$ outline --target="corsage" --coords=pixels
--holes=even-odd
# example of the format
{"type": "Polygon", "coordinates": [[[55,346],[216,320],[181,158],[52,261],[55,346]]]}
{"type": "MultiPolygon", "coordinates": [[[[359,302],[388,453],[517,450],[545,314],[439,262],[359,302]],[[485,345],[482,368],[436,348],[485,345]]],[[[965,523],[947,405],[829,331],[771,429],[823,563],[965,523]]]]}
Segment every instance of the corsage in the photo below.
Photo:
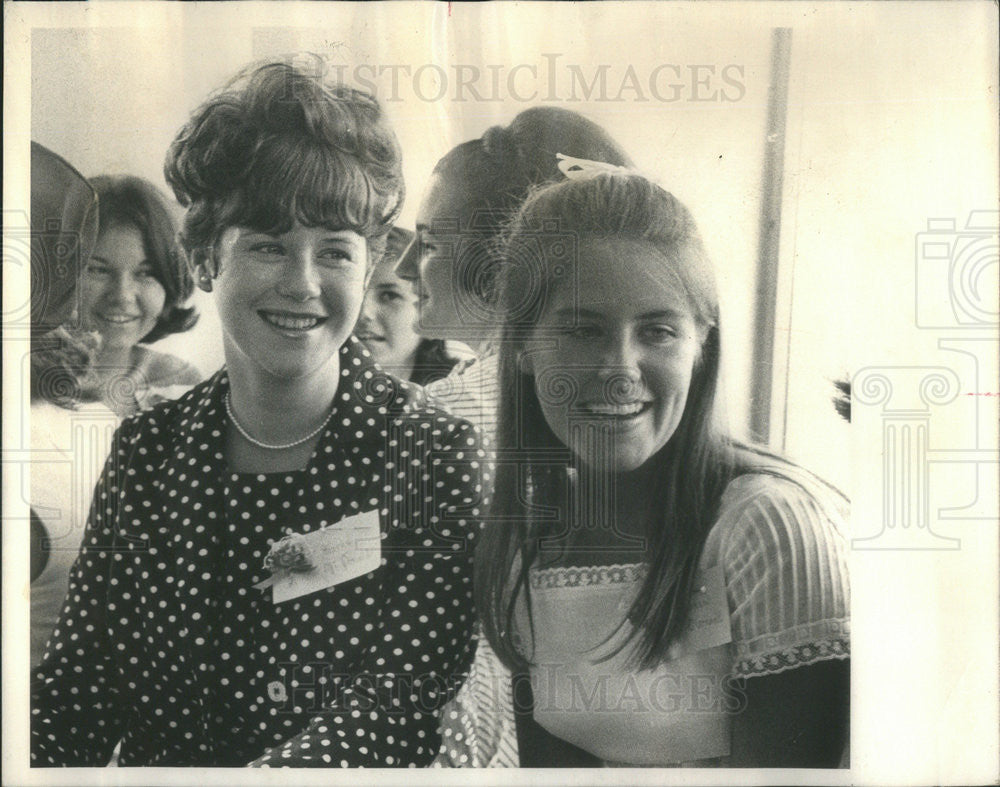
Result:
{"type": "Polygon", "coordinates": [[[263,567],[271,572],[271,577],[255,585],[255,588],[263,590],[272,585],[276,581],[291,573],[307,573],[314,570],[315,566],[312,561],[308,544],[302,534],[290,534],[273,543],[263,562],[263,567]]]}

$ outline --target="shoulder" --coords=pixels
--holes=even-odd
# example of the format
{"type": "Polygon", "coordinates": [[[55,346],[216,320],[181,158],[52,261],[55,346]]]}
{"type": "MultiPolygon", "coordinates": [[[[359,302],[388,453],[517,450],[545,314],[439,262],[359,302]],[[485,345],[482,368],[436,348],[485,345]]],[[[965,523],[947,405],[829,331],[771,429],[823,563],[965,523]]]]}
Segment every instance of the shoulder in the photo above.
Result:
{"type": "Polygon", "coordinates": [[[490,438],[495,430],[497,401],[499,393],[498,366],[498,359],[496,355],[490,355],[465,366],[459,365],[449,376],[431,383],[427,388],[428,396],[435,402],[452,412],[474,423],[485,436],[490,438]]]}
{"type": "Polygon", "coordinates": [[[716,523],[709,534],[708,549],[724,563],[744,563],[754,557],[770,562],[779,562],[812,553],[816,555],[841,555],[846,552],[846,500],[831,488],[804,473],[782,473],[754,472],[739,476],[729,483],[723,494],[716,523]]]}
{"type": "Polygon", "coordinates": [[[495,354],[486,357],[468,359],[457,364],[448,376],[428,385],[429,394],[438,399],[450,399],[460,396],[483,395],[496,387],[498,372],[498,358],[495,354]]]}
{"type": "Polygon", "coordinates": [[[459,441],[467,445],[479,447],[478,431],[469,419],[455,413],[443,402],[421,386],[386,375],[395,387],[396,393],[391,414],[393,422],[398,425],[410,427],[419,426],[422,431],[430,430],[435,437],[446,438],[452,443],[459,441]]]}
{"type": "Polygon", "coordinates": [[[136,349],[139,355],[136,367],[145,377],[145,382],[151,386],[193,385],[202,381],[203,377],[193,365],[174,355],[158,351],[143,345],[137,345],[136,349]]]}
{"type": "Polygon", "coordinates": [[[737,659],[736,673],[747,676],[771,673],[829,658],[846,658],[849,653],[850,588],[844,502],[832,488],[794,467],[773,472],[754,472],[734,479],[725,490],[719,517],[706,544],[705,561],[715,560],[721,565],[730,609],[730,621],[737,659]]]}
{"type": "Polygon", "coordinates": [[[189,431],[191,426],[213,400],[213,393],[218,386],[220,377],[223,373],[219,372],[208,379],[190,387],[175,399],[161,399],[154,404],[122,420],[119,430],[122,437],[128,437],[131,442],[142,441],[159,444],[164,448],[189,431]]]}

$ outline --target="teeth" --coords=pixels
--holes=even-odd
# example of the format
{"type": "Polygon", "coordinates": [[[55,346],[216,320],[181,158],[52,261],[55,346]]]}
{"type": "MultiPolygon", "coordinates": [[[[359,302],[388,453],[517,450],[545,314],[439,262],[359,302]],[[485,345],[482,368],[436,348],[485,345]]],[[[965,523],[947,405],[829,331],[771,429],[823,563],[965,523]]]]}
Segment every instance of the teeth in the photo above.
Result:
{"type": "Polygon", "coordinates": [[[264,319],[271,324],[283,329],[300,330],[307,330],[312,328],[319,324],[320,319],[315,317],[294,317],[268,313],[263,313],[264,319]]]}
{"type": "Polygon", "coordinates": [[[131,322],[137,319],[136,317],[125,315],[102,315],[102,319],[106,322],[117,324],[123,324],[131,322]]]}
{"type": "Polygon", "coordinates": [[[629,404],[612,405],[604,404],[591,404],[585,405],[583,409],[596,414],[614,416],[624,416],[635,415],[644,409],[645,403],[641,402],[636,402],[629,404]]]}

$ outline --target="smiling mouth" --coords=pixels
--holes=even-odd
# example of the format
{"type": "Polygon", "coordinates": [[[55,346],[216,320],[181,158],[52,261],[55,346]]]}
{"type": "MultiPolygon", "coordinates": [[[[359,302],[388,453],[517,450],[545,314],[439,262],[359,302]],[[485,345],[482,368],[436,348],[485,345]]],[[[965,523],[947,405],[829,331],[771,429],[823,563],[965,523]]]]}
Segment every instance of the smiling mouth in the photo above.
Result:
{"type": "Polygon", "coordinates": [[[306,332],[316,328],[325,322],[327,318],[314,315],[304,315],[264,311],[260,311],[259,314],[265,322],[283,331],[300,332],[306,332]]]}
{"type": "Polygon", "coordinates": [[[652,401],[636,401],[636,402],[616,404],[594,403],[588,403],[582,404],[575,408],[578,413],[601,418],[606,418],[618,420],[628,420],[637,418],[649,410],[652,405],[652,401]]]}
{"type": "Polygon", "coordinates": [[[135,316],[122,314],[98,314],[99,319],[107,323],[114,325],[124,325],[140,320],[139,316],[135,316]]]}

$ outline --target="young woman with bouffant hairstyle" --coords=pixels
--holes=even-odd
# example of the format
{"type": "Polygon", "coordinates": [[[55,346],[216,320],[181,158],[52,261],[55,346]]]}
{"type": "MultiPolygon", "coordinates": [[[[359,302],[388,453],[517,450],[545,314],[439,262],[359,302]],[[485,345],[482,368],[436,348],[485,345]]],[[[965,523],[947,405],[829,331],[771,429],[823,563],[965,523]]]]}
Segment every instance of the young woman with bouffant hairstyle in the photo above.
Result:
{"type": "Polygon", "coordinates": [[[213,294],[220,318],[226,366],[186,395],[123,422],[102,477],[63,611],[33,684],[33,762],[37,765],[105,765],[119,740],[122,766],[422,766],[438,751],[437,711],[471,656],[473,613],[471,595],[472,541],[478,529],[482,452],[472,425],[428,404],[420,390],[385,375],[353,334],[372,264],[379,258],[404,196],[399,147],[376,99],[363,91],[327,82],[299,64],[281,61],[251,67],[195,111],[167,152],[166,177],[187,212],[181,237],[198,287],[213,294]],[[422,474],[434,466],[437,480],[431,489],[422,474]]]}

